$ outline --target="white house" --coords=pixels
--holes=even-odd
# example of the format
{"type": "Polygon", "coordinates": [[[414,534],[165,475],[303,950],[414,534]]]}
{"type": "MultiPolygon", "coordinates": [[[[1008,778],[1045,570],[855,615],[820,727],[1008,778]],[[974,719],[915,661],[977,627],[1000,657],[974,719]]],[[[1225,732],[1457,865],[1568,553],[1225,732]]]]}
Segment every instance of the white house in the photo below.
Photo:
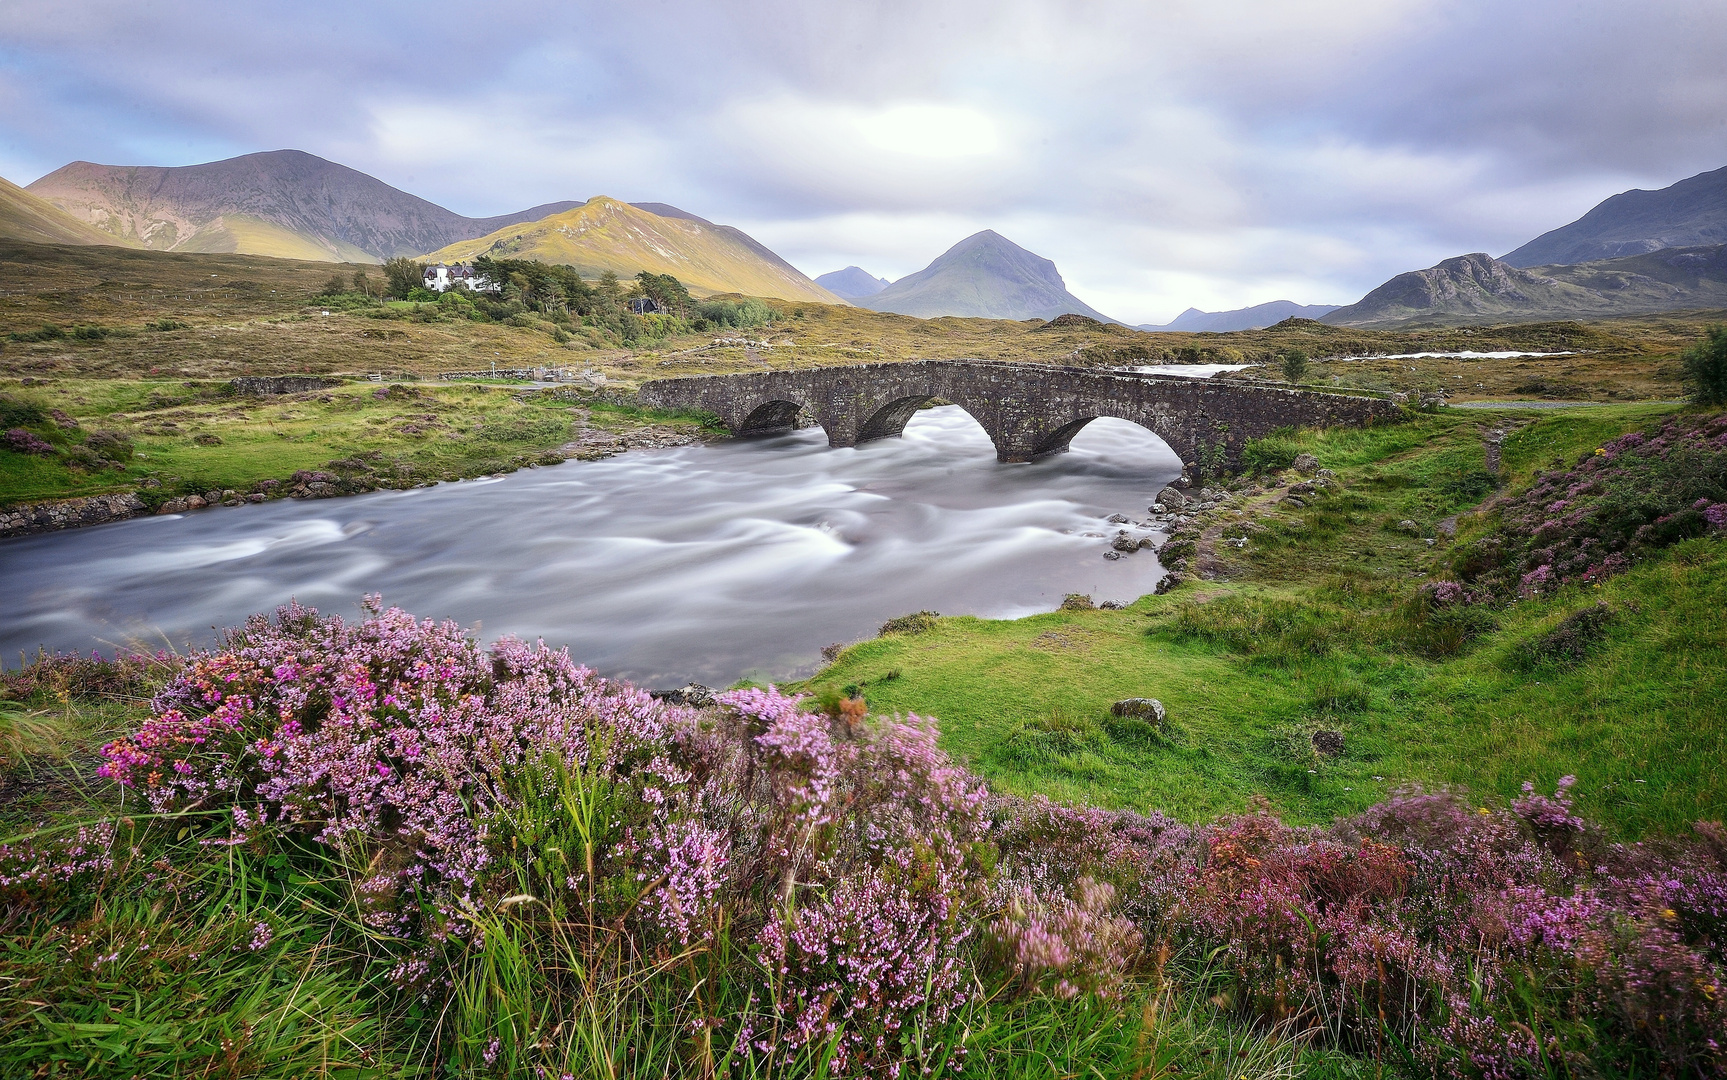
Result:
{"type": "Polygon", "coordinates": [[[431,291],[442,292],[458,284],[470,291],[480,291],[488,285],[484,277],[476,274],[471,265],[459,263],[452,266],[440,263],[426,266],[424,273],[424,287],[431,291]]]}

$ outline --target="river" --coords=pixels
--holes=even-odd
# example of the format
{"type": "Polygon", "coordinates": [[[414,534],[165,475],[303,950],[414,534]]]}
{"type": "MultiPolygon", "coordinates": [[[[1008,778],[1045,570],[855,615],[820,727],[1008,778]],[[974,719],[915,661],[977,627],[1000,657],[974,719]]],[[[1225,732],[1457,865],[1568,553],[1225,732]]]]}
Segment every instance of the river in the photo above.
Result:
{"type": "Polygon", "coordinates": [[[767,438],[652,451],[526,470],[498,478],[316,501],[292,500],[147,518],[0,542],[0,653],[203,645],[216,629],[294,599],[350,617],[369,591],[420,615],[455,618],[491,639],[506,633],[543,637],[601,672],[653,686],[801,677],[819,666],[822,645],[866,639],[889,617],[920,610],[1003,618],[1051,610],[1071,591],[1125,602],[1152,590],[1163,572],[1150,550],[1106,561],[1113,512],[1144,520],[1152,495],[1180,472],[1179,460],[1159,439],[1127,421],[1097,420],[1074,439],[1071,452],[1029,465],[1001,465],[984,431],[956,406],[917,413],[902,437],[848,449],[829,449],[819,428],[767,438]]]}

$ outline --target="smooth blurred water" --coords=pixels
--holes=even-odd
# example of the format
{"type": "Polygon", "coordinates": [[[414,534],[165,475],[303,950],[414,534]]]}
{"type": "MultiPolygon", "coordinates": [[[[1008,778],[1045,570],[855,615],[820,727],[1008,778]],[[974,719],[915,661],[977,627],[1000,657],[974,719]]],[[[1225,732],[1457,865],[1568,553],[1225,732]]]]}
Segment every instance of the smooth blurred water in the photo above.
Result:
{"type": "Polygon", "coordinates": [[[0,656],[23,650],[208,643],[215,629],[290,600],[351,617],[368,591],[424,617],[455,618],[491,639],[506,633],[543,637],[601,672],[657,687],[693,680],[722,686],[746,675],[784,679],[814,670],[823,644],[869,638],[887,618],[917,610],[1007,618],[1054,608],[1069,591],[1128,601],[1151,590],[1163,573],[1149,549],[1116,561],[1104,560],[1112,512],[1143,519],[1152,495],[1180,472],[1178,457],[1150,433],[1124,421],[1097,420],[1074,440],[1071,452],[1031,465],[1000,465],[981,426],[951,405],[917,413],[902,438],[831,450],[819,428],[766,439],[644,452],[518,472],[503,478],[318,501],[284,500],[0,541],[0,656]]]}

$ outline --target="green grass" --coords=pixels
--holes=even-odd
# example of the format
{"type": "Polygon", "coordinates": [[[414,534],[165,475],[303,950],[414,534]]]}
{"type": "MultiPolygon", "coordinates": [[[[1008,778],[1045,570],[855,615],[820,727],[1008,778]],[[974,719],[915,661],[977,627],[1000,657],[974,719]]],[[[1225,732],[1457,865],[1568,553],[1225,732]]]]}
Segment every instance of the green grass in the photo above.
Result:
{"type": "MultiPolygon", "coordinates": [[[[858,686],[875,709],[936,716],[949,750],[1002,789],[1110,807],[1161,811],[1192,822],[1243,810],[1259,795],[1290,820],[1320,822],[1361,810],[1407,784],[1462,786],[1485,798],[1512,799],[1527,779],[1548,790],[1561,774],[1576,774],[1583,811],[1625,837],[1679,831],[1727,806],[1727,543],[1695,540],[1598,588],[1513,605],[1464,646],[1410,625],[1402,602],[1445,558],[1444,544],[1426,545],[1434,521],[1473,500],[1455,491],[1454,479],[1483,465],[1476,418],[1439,415],[1394,428],[1303,433],[1303,445],[1344,478],[1345,489],[1271,521],[1230,569],[1230,582],[1194,582],[1121,611],[1060,611],[1012,622],[946,617],[925,633],[888,635],[853,646],[805,687],[821,694],[858,686]],[[1581,664],[1527,666],[1522,651],[1565,615],[1602,599],[1616,612],[1603,640],[1581,664]],[[1108,705],[1126,697],[1158,697],[1170,711],[1167,731],[1111,720],[1108,705]],[[1314,752],[1310,735],[1321,728],[1344,733],[1346,750],[1335,759],[1314,752]],[[1421,523],[1420,536],[1394,529],[1405,518],[1421,523]]],[[[1661,412],[1647,406],[1543,417],[1524,430],[1518,454],[1574,455],[1661,412]]]]}
{"type": "Polygon", "coordinates": [[[167,492],[245,489],[264,479],[285,479],[299,469],[326,469],[331,461],[361,459],[375,476],[396,480],[453,479],[513,469],[568,442],[580,422],[601,433],[618,434],[655,424],[690,432],[713,427],[712,418],[465,383],[348,384],[315,394],[269,399],[228,395],[225,383],[157,380],[58,380],[48,385],[7,390],[13,399],[67,412],[86,430],[113,429],[131,437],[137,453],[125,469],[84,470],[57,459],[0,450],[0,505],[30,500],[133,490],[149,478],[159,481],[167,492]]]}

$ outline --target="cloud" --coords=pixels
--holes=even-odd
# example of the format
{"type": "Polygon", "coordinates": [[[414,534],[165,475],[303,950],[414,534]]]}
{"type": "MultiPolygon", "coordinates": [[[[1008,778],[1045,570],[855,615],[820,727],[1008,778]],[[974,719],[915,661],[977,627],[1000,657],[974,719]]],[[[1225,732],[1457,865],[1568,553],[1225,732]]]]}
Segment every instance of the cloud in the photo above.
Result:
{"type": "Polygon", "coordinates": [[[914,270],[968,233],[990,227],[1057,262],[1074,291],[1104,311],[1136,321],[1162,321],[1188,306],[1232,307],[1274,299],[1349,302],[1392,274],[1470,250],[1505,251],[1628,186],[1654,187],[1727,162],[1727,6],[1695,0],[1527,0],[1339,0],[1299,5],[1267,0],[1072,0],[935,0],[816,5],[785,0],[658,0],[632,5],[530,0],[485,9],[433,0],[413,8],[307,0],[288,7],[173,0],[141,5],[129,0],[14,0],[0,9],[0,171],[24,181],[75,158],[171,165],[290,145],[329,157],[475,216],[601,193],[670,203],[747,229],[811,274],[854,263],[892,277],[914,270]]]}

